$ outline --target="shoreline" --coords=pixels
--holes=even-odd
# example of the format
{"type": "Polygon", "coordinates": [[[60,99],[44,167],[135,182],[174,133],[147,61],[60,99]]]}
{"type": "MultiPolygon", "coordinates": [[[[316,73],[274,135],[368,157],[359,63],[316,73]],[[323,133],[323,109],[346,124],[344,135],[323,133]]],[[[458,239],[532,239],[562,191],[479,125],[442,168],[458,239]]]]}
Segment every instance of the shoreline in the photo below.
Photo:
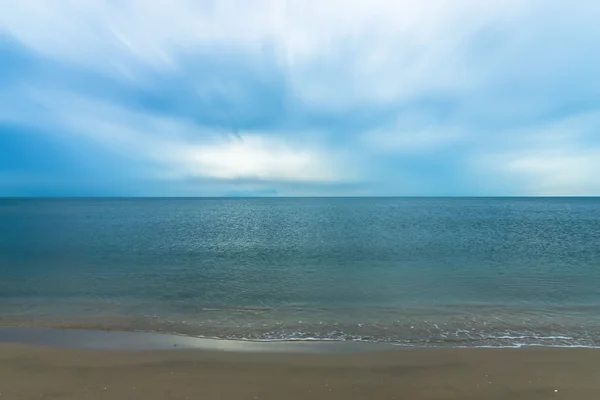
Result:
{"type": "Polygon", "coordinates": [[[512,348],[531,345],[577,347],[600,347],[600,310],[571,308],[555,310],[513,309],[496,310],[490,314],[484,314],[489,307],[475,308],[476,312],[452,307],[439,311],[428,306],[423,310],[400,308],[383,309],[376,307],[364,309],[345,309],[344,314],[335,314],[334,308],[314,310],[310,308],[285,314],[287,309],[243,310],[231,309],[203,310],[194,316],[185,312],[173,314],[160,309],[147,314],[128,303],[102,307],[102,303],[57,302],[42,306],[36,303],[27,307],[22,303],[4,303],[1,307],[0,327],[17,327],[154,332],[224,340],[265,342],[274,341],[332,341],[378,343],[424,347],[501,347],[512,348]]]}
{"type": "Polygon", "coordinates": [[[530,348],[553,349],[600,349],[600,346],[574,344],[570,345],[522,344],[499,346],[467,346],[406,344],[361,340],[307,339],[237,339],[196,336],[169,332],[94,328],[62,326],[14,326],[0,325],[0,344],[9,343],[56,348],[102,350],[150,350],[197,349],[254,352],[324,353],[357,353],[386,350],[419,349],[526,349],[530,348]]]}
{"type": "Polygon", "coordinates": [[[155,332],[87,329],[30,327],[0,327],[0,344],[10,344],[61,349],[82,350],[146,351],[191,350],[280,353],[346,354],[390,350],[418,348],[413,346],[400,346],[392,344],[350,341],[303,340],[271,341],[234,340],[228,339],[194,337],[179,334],[155,332]]]}
{"type": "MultiPolygon", "coordinates": [[[[600,363],[600,350],[575,348],[533,348],[511,349],[465,348],[366,347],[360,352],[347,350],[356,346],[336,346],[340,352],[323,351],[314,345],[266,343],[268,351],[245,342],[239,346],[213,347],[218,341],[202,340],[204,347],[150,347],[150,336],[135,332],[127,336],[137,336],[138,348],[104,347],[105,339],[124,345],[122,333],[104,332],[54,332],[69,340],[66,347],[29,344],[2,341],[6,336],[5,328],[0,330],[0,397],[10,399],[54,398],[78,400],[129,399],[218,399],[223,400],[246,399],[309,399],[351,400],[355,399],[478,400],[520,399],[525,400],[560,399],[587,400],[600,398],[600,381],[597,367],[600,363]],[[82,335],[89,341],[86,348],[74,348],[73,338],[82,335]]],[[[36,333],[46,336],[52,332],[44,331],[36,333]]]]}

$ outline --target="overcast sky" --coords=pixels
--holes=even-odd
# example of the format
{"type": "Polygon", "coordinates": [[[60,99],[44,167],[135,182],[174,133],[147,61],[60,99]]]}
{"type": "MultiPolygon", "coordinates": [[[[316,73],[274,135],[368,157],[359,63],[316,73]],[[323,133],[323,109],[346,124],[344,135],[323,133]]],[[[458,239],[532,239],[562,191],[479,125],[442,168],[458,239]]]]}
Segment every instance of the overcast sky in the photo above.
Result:
{"type": "Polygon", "coordinates": [[[0,196],[85,196],[424,195],[600,195],[600,2],[551,0],[408,0],[269,0],[113,0],[0,0],[0,196]]]}

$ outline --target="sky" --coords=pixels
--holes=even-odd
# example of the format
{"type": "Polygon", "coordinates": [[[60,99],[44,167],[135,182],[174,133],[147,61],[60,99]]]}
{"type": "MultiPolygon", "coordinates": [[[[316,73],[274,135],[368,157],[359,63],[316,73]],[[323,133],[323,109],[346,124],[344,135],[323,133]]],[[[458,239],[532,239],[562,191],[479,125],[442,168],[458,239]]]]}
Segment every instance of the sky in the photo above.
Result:
{"type": "Polygon", "coordinates": [[[0,196],[579,196],[600,196],[600,1],[516,0],[493,1],[469,0],[193,0],[0,0],[0,196]]]}

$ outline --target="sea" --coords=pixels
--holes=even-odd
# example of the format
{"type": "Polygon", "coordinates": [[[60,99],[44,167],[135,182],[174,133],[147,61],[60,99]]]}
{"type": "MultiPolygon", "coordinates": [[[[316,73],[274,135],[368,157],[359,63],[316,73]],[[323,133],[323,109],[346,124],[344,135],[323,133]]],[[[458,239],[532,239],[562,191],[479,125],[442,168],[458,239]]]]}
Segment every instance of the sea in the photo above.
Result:
{"type": "Polygon", "coordinates": [[[146,198],[142,199],[0,199],[0,326],[43,327],[163,332],[200,337],[256,341],[358,341],[422,347],[500,347],[545,346],[600,347],[600,198],[146,198]]]}

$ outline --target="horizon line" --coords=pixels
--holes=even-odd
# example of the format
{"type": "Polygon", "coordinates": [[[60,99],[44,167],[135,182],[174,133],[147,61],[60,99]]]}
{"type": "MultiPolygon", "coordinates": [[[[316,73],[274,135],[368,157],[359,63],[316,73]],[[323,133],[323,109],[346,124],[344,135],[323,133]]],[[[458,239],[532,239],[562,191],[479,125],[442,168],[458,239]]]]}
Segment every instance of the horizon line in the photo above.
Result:
{"type": "Polygon", "coordinates": [[[600,196],[594,195],[489,195],[391,195],[387,196],[369,195],[362,196],[358,195],[348,196],[341,195],[337,196],[331,196],[0,196],[0,200],[102,200],[137,199],[141,200],[162,199],[200,200],[205,199],[306,199],[327,199],[342,198],[351,199],[355,198],[372,199],[479,199],[573,199],[598,199],[600,196]]]}

